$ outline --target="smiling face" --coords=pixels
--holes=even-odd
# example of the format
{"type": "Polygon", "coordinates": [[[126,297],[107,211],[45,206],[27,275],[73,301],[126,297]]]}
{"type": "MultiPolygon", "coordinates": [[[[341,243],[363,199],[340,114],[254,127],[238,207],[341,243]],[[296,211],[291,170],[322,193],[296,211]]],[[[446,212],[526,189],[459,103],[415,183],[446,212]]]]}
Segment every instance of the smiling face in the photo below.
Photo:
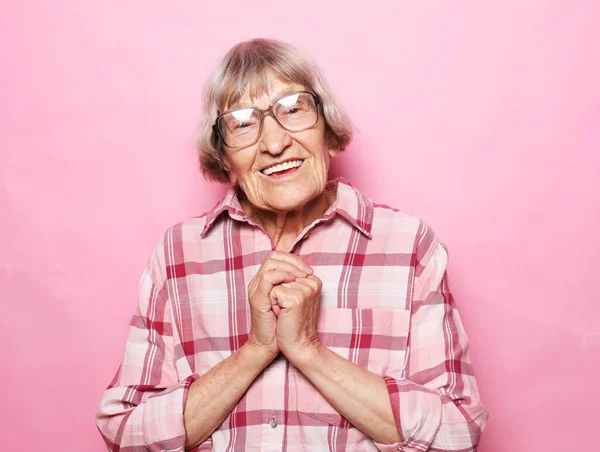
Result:
{"type": "MultiPolygon", "coordinates": [[[[265,117],[261,134],[257,142],[249,146],[235,149],[224,147],[224,166],[232,182],[238,184],[253,207],[264,211],[279,212],[289,212],[303,208],[307,203],[323,194],[326,185],[330,158],[337,155],[339,148],[328,145],[325,136],[325,124],[321,113],[318,122],[312,128],[299,132],[290,132],[282,127],[272,116],[265,117]]],[[[284,81],[271,72],[269,79],[267,94],[255,99],[244,96],[234,105],[229,105],[228,109],[249,106],[255,106],[262,109],[268,108],[273,101],[293,92],[305,91],[308,87],[284,81]]]]}

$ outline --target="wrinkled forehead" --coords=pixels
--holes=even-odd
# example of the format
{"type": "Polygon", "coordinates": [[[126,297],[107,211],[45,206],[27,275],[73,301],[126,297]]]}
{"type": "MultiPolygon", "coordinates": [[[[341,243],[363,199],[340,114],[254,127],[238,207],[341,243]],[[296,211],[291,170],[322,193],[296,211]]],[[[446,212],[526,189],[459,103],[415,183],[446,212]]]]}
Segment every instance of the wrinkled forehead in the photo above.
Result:
{"type": "Polygon", "coordinates": [[[243,74],[239,77],[231,78],[225,81],[222,92],[219,97],[219,108],[220,112],[251,105],[265,108],[278,98],[293,92],[311,89],[307,80],[303,80],[299,77],[286,77],[270,68],[268,68],[260,72],[243,74]]]}

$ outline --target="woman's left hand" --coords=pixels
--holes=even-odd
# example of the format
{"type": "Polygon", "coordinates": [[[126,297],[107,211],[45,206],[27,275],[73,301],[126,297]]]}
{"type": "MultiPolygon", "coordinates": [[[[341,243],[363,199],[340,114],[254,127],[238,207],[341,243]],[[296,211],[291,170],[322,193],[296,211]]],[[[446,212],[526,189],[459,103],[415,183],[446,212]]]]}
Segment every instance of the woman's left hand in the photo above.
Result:
{"type": "Polygon", "coordinates": [[[292,364],[297,360],[307,357],[310,353],[317,350],[320,346],[317,333],[317,324],[319,311],[322,283],[320,279],[312,274],[304,278],[296,278],[294,282],[280,284],[273,287],[270,294],[273,304],[277,304],[280,308],[276,329],[277,342],[280,350],[292,364]]]}

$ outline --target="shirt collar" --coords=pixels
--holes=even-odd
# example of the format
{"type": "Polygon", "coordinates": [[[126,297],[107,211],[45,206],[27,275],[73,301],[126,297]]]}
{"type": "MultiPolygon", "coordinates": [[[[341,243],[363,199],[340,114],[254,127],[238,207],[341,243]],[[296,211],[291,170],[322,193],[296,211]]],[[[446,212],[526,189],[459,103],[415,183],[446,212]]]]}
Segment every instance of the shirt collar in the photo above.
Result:
{"type": "MultiPolygon", "coordinates": [[[[351,186],[349,182],[342,178],[338,178],[327,183],[327,190],[336,191],[336,199],[323,215],[319,221],[324,221],[332,219],[338,215],[370,239],[373,216],[373,203],[366,197],[361,194],[358,190],[351,186]]],[[[238,197],[238,192],[236,187],[230,187],[225,197],[210,210],[206,214],[206,222],[201,232],[201,237],[204,237],[225,211],[233,220],[247,222],[253,225],[257,225],[244,212],[238,197]]]]}

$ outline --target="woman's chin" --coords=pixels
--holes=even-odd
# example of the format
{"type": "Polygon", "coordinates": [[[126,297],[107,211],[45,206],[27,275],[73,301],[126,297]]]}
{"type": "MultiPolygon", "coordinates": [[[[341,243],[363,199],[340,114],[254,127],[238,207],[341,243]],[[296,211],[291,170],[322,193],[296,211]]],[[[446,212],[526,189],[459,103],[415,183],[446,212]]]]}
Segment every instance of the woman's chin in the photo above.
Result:
{"type": "Polygon", "coordinates": [[[305,208],[312,201],[319,196],[319,192],[300,192],[287,193],[281,197],[271,199],[269,204],[270,210],[277,212],[290,212],[305,208]]]}
{"type": "Polygon", "coordinates": [[[310,201],[310,199],[299,202],[291,203],[283,203],[273,204],[266,206],[265,210],[271,211],[277,213],[285,213],[292,212],[303,209],[310,201]]]}
{"type": "Polygon", "coordinates": [[[244,187],[247,201],[256,209],[280,213],[291,212],[303,209],[314,200],[324,193],[326,183],[317,182],[313,179],[305,180],[279,186],[279,184],[266,184],[254,187],[249,184],[244,187]]]}

